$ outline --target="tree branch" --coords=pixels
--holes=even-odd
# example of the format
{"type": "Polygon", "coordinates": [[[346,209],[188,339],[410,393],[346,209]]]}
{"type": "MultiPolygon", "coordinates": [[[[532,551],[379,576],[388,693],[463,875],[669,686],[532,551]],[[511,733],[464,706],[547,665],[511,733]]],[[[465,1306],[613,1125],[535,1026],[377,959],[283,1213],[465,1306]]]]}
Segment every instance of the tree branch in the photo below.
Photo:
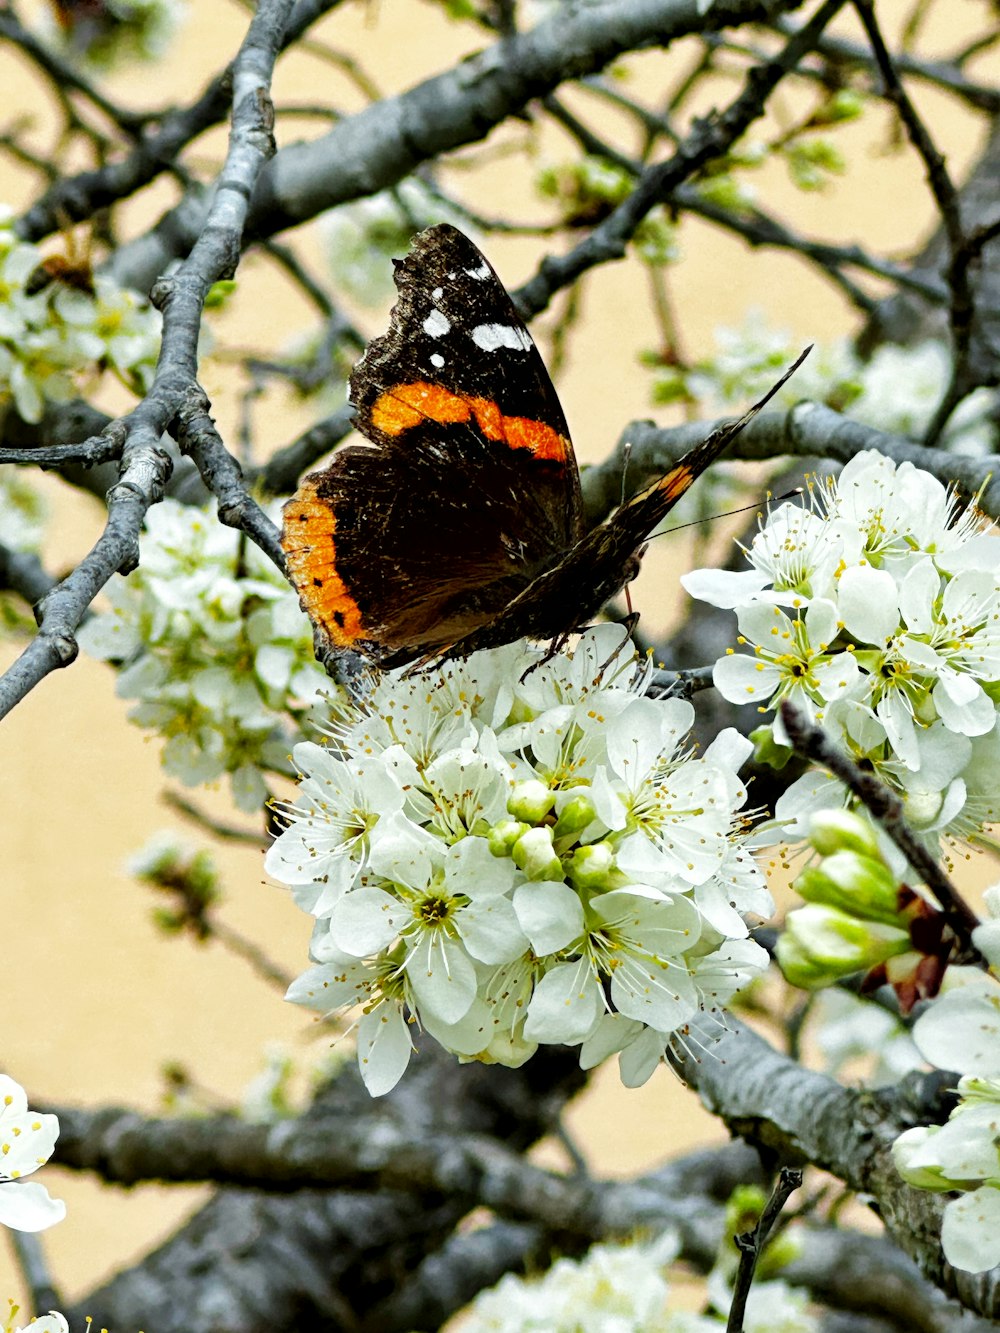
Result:
{"type": "MultiPolygon", "coordinates": [[[[626,51],[666,46],[690,33],[773,18],[776,10],[795,9],[799,0],[716,0],[704,14],[689,0],[631,0],[624,8],[619,0],[598,0],[562,11],[526,32],[502,39],[453,68],[394,97],[387,98],[338,123],[328,133],[308,143],[295,143],[281,150],[260,180],[247,230],[248,236],[263,238],[306,221],[325,209],[392,187],[430,158],[485,138],[491,129],[568,80],[599,70],[626,51]]],[[[124,285],[142,290],[199,236],[207,205],[190,197],[164,215],[147,234],[120,248],[112,262],[112,274],[124,285]]]]}
{"type": "Polygon", "coordinates": [[[730,1015],[720,1038],[717,1020],[707,1015],[695,1021],[682,1049],[675,1047],[667,1054],[679,1075],[697,1089],[705,1107],[725,1121],[731,1131],[769,1149],[780,1162],[795,1165],[810,1162],[833,1173],[855,1191],[872,1196],[872,1203],[899,1247],[914,1260],[929,1279],[986,1319],[1000,1318],[1000,1270],[975,1275],[951,1269],[940,1251],[940,1222],[944,1201],[940,1196],[903,1183],[891,1160],[891,1144],[901,1131],[918,1121],[902,1089],[864,1092],[843,1088],[830,1078],[805,1069],[776,1050],[730,1015]]]}

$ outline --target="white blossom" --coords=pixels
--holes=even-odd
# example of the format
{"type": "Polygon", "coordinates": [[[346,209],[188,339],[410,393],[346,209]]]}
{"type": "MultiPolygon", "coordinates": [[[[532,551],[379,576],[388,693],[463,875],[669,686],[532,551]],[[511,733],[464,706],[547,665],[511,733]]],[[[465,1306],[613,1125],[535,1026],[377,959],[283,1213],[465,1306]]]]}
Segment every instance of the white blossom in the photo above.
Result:
{"type": "Polygon", "coordinates": [[[0,1224],[28,1232],[37,1232],[63,1219],[66,1212],[65,1202],[51,1198],[45,1186],[25,1179],[47,1161],[51,1155],[59,1132],[58,1118],[52,1114],[40,1114],[29,1109],[24,1089],[9,1076],[0,1074],[0,1224]]]}

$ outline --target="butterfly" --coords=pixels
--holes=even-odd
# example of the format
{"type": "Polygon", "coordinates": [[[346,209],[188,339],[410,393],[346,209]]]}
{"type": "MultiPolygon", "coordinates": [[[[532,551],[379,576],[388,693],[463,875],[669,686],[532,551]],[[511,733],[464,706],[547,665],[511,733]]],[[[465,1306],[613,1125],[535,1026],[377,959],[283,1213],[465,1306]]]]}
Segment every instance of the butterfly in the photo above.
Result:
{"type": "Polygon", "coordinates": [[[645,539],[699,476],[802,362],[801,356],[770,392],[741,418],[718,429],[667,472],[589,530],[585,525],[579,472],[559,398],[536,348],[500,278],[473,242],[453,226],[441,224],[418,234],[406,259],[394,261],[398,297],[387,334],[373,340],[349,378],[358,429],[368,442],[341,447],[325,470],[309,474],[283,510],[283,544],[289,576],[316,628],[321,650],[354,650],[382,669],[461,657],[525,637],[551,641],[553,650],[594,617],[637,573],[645,539]]]}

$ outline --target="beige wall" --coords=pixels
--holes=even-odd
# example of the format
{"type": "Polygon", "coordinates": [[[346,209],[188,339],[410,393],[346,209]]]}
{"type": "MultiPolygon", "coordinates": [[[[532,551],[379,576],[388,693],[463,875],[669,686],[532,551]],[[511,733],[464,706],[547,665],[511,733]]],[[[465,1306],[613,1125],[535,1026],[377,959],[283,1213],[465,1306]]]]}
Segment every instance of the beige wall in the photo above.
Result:
{"type": "MultiPolygon", "coordinates": [[[[84,660],[46,680],[0,729],[5,987],[3,1067],[42,1099],[159,1107],[164,1062],[181,1061],[197,1082],[223,1101],[239,1096],[268,1042],[283,1041],[305,1062],[317,1051],[307,1020],[220,948],[162,939],[150,924],[151,899],[124,874],[123,860],[158,828],[178,825],[164,805],[156,742],[127,724],[109,669],[84,660]]],[[[851,330],[851,320],[830,288],[794,259],[748,252],[705,226],[685,227],[686,261],[670,277],[688,351],[707,351],[715,324],[739,321],[748,305],[758,305],[806,342],[851,330]]],[[[582,459],[599,459],[630,417],[649,415],[646,378],[635,362],[635,349],[653,339],[642,282],[631,269],[614,265],[586,283],[586,315],[560,388],[582,459]]],[[[779,169],[760,174],[758,190],[776,212],[787,208],[807,233],[907,252],[933,216],[920,171],[909,157],[886,155],[887,120],[876,114],[845,136],[852,150],[850,173],[834,191],[793,198],[779,169]]],[[[199,1190],[112,1191],[52,1170],[43,1174],[51,1189],[69,1200],[69,1218],[43,1238],[68,1295],[80,1291],[167,1232],[203,1196],[199,1190]]],[[[613,1068],[601,1075],[570,1118],[600,1171],[623,1172],[657,1161],[681,1146],[721,1135],[693,1098],[662,1071],[642,1092],[623,1092],[613,1068]]],[[[348,6],[322,29],[329,44],[363,52],[377,84],[388,91],[410,85],[477,43],[473,34],[446,26],[431,4],[385,0],[348,6]]],[[[217,853],[228,886],[224,920],[251,935],[289,971],[305,965],[309,923],[277,887],[265,883],[258,851],[225,847],[217,853]]],[[[192,4],[197,16],[161,67],[116,78],[112,89],[127,102],[184,100],[238,43],[245,20],[240,7],[192,4]]],[[[302,327],[303,306],[286,298],[268,266],[256,258],[246,265],[233,311],[217,322],[220,344],[276,345],[302,327]],[[265,331],[254,320],[264,300],[269,314],[265,331]]],[[[100,531],[101,512],[91,499],[66,494],[48,477],[55,515],[48,568],[65,568],[100,531]]],[[[344,80],[314,58],[298,55],[281,67],[276,98],[359,104],[344,80]]],[[[655,624],[669,618],[680,540],[662,544],[633,593],[635,605],[655,624]]],[[[967,124],[939,94],[920,97],[955,169],[977,148],[967,124]]],[[[287,441],[307,415],[278,399],[256,416],[260,439],[268,446],[287,441]]],[[[215,361],[204,374],[221,428],[231,436],[237,406],[233,373],[215,361]]],[[[530,213],[538,204],[510,205],[511,163],[501,156],[488,170],[489,190],[478,199],[484,211],[530,213]]],[[[512,285],[530,273],[535,243],[497,240],[490,256],[512,285]]],[[[11,105],[35,107],[41,135],[53,113],[4,49],[11,105]]],[[[0,199],[23,204],[29,183],[0,160],[0,199]]],[[[159,185],[133,206],[134,226],[156,216],[171,191],[159,185]]],[[[9,1256],[0,1251],[0,1301],[20,1290],[9,1256]]],[[[278,121],[279,143],[314,131],[306,121],[278,121]]],[[[653,83],[664,55],[643,56],[641,77],[653,83]]],[[[231,817],[224,792],[204,799],[214,814],[231,817]]],[[[203,163],[220,143],[216,135],[198,151],[203,163]]],[[[358,315],[369,332],[378,331],[381,317],[358,315]]],[[[0,666],[12,660],[17,648],[0,644],[0,666]]],[[[565,148],[553,133],[545,138],[546,152],[565,148]]]]}

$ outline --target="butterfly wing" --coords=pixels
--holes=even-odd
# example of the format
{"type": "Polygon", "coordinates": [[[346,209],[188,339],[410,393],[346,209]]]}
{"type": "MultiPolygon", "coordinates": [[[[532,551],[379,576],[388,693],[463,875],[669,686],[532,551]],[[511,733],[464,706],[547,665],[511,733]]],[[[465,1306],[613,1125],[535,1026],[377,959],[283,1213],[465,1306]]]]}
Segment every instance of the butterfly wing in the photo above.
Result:
{"type": "Polygon", "coordinates": [[[290,575],[305,610],[335,647],[360,649],[380,665],[399,665],[439,650],[488,622],[580,537],[583,529],[579,477],[562,409],[546,369],[503,284],[477,247],[454,227],[438,226],[419,234],[407,259],[395,262],[398,297],[387,333],[373,341],[351,376],[351,398],[357,409],[357,427],[370,443],[341,448],[325,471],[309,475],[285,509],[283,543],[290,575]]]}
{"type": "Polygon", "coordinates": [[[646,538],[698,478],[767,403],[797,369],[811,349],[807,348],[775,385],[739,419],[722,425],[680,459],[667,473],[633,497],[575,543],[557,565],[539,574],[528,589],[516,595],[492,622],[453,644],[447,655],[458,657],[525,636],[558,641],[588,621],[637,573],[639,550],[646,538]]]}

